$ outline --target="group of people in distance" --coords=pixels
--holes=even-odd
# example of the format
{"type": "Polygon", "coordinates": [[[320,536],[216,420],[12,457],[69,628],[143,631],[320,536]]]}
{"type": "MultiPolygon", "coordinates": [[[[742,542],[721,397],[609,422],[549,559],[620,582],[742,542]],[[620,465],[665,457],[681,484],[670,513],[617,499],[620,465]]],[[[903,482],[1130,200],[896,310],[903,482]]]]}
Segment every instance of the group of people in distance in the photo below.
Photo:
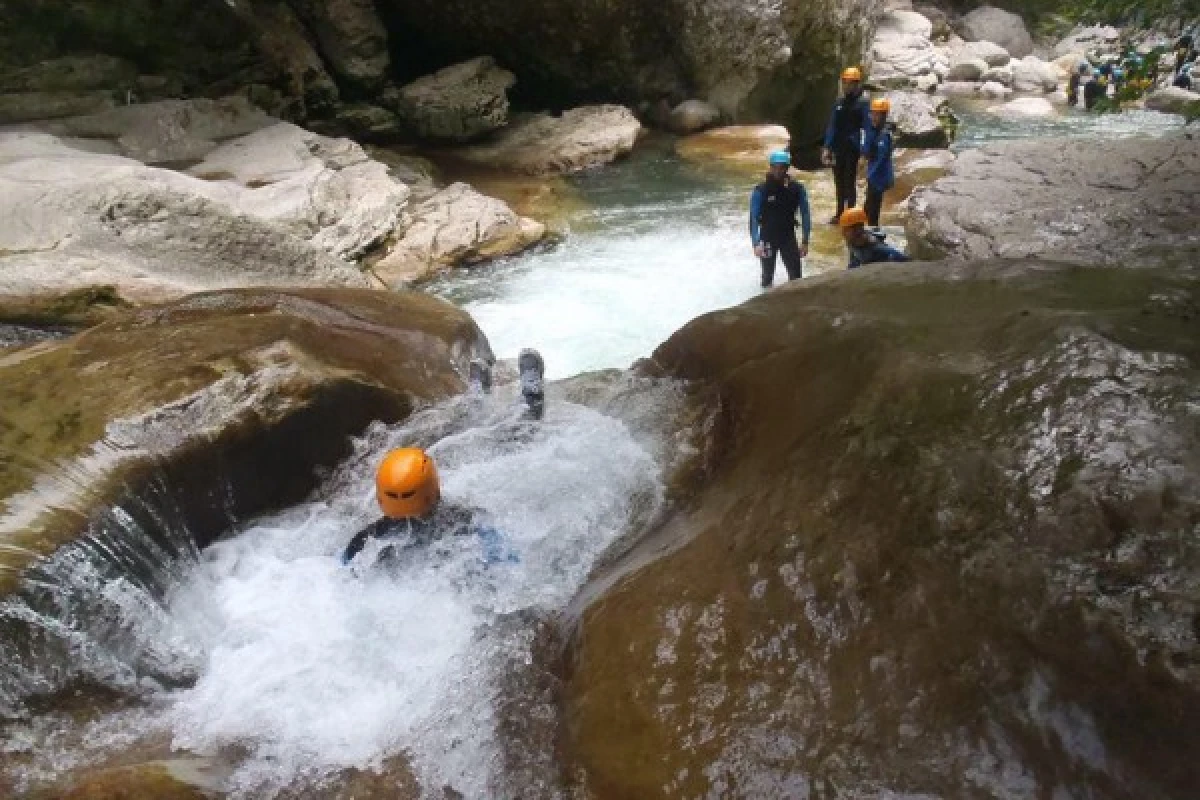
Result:
{"type": "MultiPolygon", "coordinates": [[[[884,193],[894,185],[894,125],[889,123],[890,103],[885,97],[869,100],[863,95],[861,70],[851,66],[841,73],[842,93],[834,105],[823,142],[822,162],[833,169],[837,209],[829,223],[840,226],[849,254],[849,269],[875,262],[908,261],[907,255],[885,243],[885,236],[878,228],[884,193]],[[867,158],[867,189],[864,206],[857,207],[857,184],[859,160],[867,158]]],[[[749,225],[752,244],[762,268],[761,285],[765,288],[772,286],[778,257],[782,259],[790,281],[803,277],[803,258],[807,256],[812,226],[811,210],[805,186],[790,176],[791,156],[786,150],[771,152],[766,178],[751,192],[749,225]],[[796,225],[800,224],[803,239],[797,241],[796,225]]]]}

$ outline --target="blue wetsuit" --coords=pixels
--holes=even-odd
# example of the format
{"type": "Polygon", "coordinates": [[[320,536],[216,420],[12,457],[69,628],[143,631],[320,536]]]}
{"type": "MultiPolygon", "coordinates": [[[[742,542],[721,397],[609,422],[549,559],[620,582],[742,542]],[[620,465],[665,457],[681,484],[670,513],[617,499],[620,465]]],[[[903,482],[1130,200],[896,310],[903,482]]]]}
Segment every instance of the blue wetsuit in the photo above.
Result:
{"type": "Polygon", "coordinates": [[[853,269],[867,264],[883,262],[906,262],[911,261],[909,256],[885,243],[883,236],[868,232],[872,242],[864,246],[849,248],[850,254],[848,268],[853,269]]]}
{"type": "Polygon", "coordinates": [[[800,183],[789,178],[785,183],[769,178],[752,190],[750,205],[749,227],[752,244],[756,246],[763,242],[768,248],[768,254],[761,259],[763,288],[773,284],[777,253],[781,255],[790,280],[802,277],[802,258],[796,236],[796,214],[800,214],[803,242],[807,247],[811,233],[811,212],[805,187],[800,183]]]}
{"type": "Polygon", "coordinates": [[[878,226],[884,192],[893,187],[895,182],[893,161],[894,141],[891,124],[885,122],[881,129],[870,124],[864,133],[862,153],[868,159],[867,172],[867,195],[864,207],[870,226],[878,226]]]}

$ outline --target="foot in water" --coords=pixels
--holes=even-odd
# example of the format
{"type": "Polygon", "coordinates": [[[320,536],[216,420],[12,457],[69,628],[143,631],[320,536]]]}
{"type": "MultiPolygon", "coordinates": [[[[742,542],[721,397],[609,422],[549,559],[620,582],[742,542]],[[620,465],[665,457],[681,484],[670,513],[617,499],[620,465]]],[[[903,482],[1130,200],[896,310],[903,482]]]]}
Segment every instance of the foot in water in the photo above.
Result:
{"type": "Polygon", "coordinates": [[[521,393],[527,408],[528,415],[534,419],[541,419],[544,413],[544,362],[542,356],[536,350],[527,348],[522,350],[518,356],[517,363],[520,379],[521,393]]]}

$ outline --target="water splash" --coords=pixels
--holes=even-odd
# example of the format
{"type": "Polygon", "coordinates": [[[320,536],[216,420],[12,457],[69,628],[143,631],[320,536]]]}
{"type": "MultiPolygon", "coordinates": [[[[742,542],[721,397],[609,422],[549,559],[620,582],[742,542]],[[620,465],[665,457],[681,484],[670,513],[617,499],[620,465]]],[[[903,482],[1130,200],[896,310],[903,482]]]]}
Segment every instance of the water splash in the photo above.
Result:
{"type": "MultiPolygon", "coordinates": [[[[252,796],[302,781],[318,782],[347,767],[379,768],[388,757],[404,752],[425,787],[449,785],[469,797],[489,797],[500,780],[502,756],[494,735],[498,663],[511,662],[513,648],[527,647],[512,620],[527,611],[561,609],[580,585],[598,555],[627,528],[655,511],[663,495],[658,466],[620,421],[580,406],[557,401],[540,424],[517,419],[511,393],[481,402],[458,401],[424,412],[398,429],[375,428],[359,445],[357,455],[331,476],[320,498],[263,521],[206,551],[201,568],[170,596],[172,613],[206,655],[196,686],[177,693],[171,714],[176,746],[207,755],[235,745],[251,753],[235,776],[235,788],[252,796]],[[518,560],[484,563],[484,544],[474,537],[456,537],[410,552],[392,569],[342,568],[336,556],[355,531],[373,517],[372,468],[385,449],[410,444],[426,445],[438,461],[446,500],[474,508],[504,534],[504,547],[518,560]]],[[[370,564],[370,546],[357,560],[370,564]]]]}

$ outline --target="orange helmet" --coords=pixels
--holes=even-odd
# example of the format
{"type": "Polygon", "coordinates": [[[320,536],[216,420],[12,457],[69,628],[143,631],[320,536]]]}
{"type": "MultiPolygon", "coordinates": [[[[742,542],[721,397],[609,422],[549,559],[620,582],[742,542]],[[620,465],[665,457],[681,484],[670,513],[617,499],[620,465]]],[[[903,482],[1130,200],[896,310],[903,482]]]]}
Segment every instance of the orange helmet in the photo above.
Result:
{"type": "Polygon", "coordinates": [[[872,98],[870,105],[870,110],[873,112],[881,112],[886,113],[890,112],[890,100],[886,98],[872,98]]]}
{"type": "Polygon", "coordinates": [[[844,229],[859,225],[865,225],[868,221],[866,213],[862,208],[849,208],[844,211],[839,219],[839,226],[844,229]]]}
{"type": "Polygon", "coordinates": [[[841,74],[841,79],[844,81],[861,81],[863,76],[861,70],[856,67],[846,67],[841,74]]]}
{"type": "Polygon", "coordinates": [[[377,500],[384,516],[395,519],[424,516],[434,509],[440,499],[440,487],[436,467],[432,459],[420,448],[401,448],[388,453],[377,470],[376,479],[377,500]]]}

